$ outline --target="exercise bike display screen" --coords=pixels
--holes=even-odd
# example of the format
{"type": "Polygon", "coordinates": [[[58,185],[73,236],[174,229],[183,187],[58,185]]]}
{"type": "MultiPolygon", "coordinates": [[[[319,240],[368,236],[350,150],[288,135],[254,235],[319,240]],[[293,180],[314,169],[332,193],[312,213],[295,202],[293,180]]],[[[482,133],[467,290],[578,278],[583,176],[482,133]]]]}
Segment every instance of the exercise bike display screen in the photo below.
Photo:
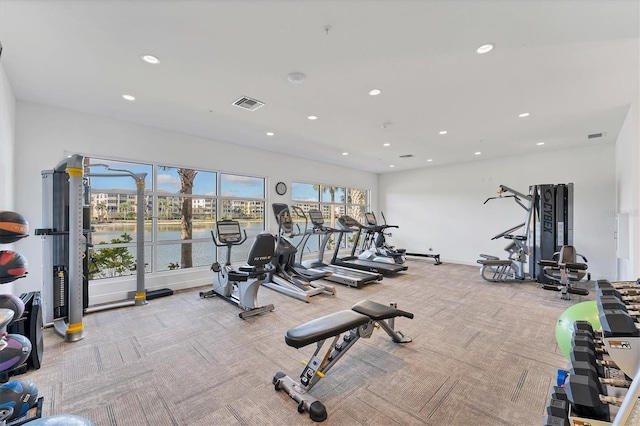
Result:
{"type": "Polygon", "coordinates": [[[239,223],[235,222],[236,223],[230,223],[224,224],[218,223],[217,226],[218,235],[221,242],[236,241],[240,240],[241,235],[239,223]]]}
{"type": "Polygon", "coordinates": [[[366,214],[365,212],[365,217],[368,224],[369,225],[376,225],[377,223],[375,217],[372,213],[368,212],[366,214]]]}

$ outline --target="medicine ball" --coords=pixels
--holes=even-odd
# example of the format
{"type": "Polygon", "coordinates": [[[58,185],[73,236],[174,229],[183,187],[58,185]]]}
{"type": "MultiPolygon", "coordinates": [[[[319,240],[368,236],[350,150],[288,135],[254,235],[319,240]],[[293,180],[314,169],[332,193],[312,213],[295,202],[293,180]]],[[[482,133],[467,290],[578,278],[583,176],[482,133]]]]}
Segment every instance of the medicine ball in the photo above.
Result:
{"type": "Polygon", "coordinates": [[[10,294],[0,294],[0,308],[9,309],[14,311],[13,321],[20,319],[24,313],[25,307],[24,303],[20,297],[10,294]]]}
{"type": "Polygon", "coordinates": [[[9,408],[13,408],[13,413],[7,420],[15,419],[23,416],[27,413],[29,409],[33,407],[36,402],[38,395],[38,389],[33,381],[24,379],[13,380],[3,384],[0,387],[0,409],[9,408]]]}
{"type": "Polygon", "coordinates": [[[27,274],[27,269],[28,265],[25,257],[15,251],[7,250],[0,250],[0,284],[3,284],[11,282],[23,277],[27,274]]]}
{"type": "Polygon", "coordinates": [[[5,339],[7,345],[4,349],[0,351],[0,372],[7,371],[17,368],[25,362],[31,353],[32,347],[30,340],[25,336],[18,334],[8,334],[5,339]]]}
{"type": "Polygon", "coordinates": [[[0,244],[6,244],[11,243],[28,236],[29,226],[28,221],[21,215],[15,212],[9,211],[0,211],[0,244]]]}

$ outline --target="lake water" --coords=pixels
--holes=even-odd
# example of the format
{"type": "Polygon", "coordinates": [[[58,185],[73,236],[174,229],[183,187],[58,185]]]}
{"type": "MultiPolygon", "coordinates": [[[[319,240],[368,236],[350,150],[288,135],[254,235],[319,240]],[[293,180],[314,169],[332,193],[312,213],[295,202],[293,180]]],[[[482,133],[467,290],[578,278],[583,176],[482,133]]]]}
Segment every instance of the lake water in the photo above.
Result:
{"type": "MultiPolygon", "coordinates": [[[[166,271],[170,269],[169,264],[180,264],[181,250],[180,233],[180,224],[158,224],[157,244],[151,244],[152,235],[150,222],[145,228],[145,260],[147,272],[152,272],[153,258],[153,249],[155,249],[155,257],[157,261],[156,271],[166,271]]],[[[215,229],[215,221],[207,222],[193,222],[192,258],[194,267],[209,266],[216,261],[215,248],[210,232],[215,229]]],[[[135,223],[111,223],[94,225],[94,230],[91,234],[91,239],[95,249],[100,249],[100,242],[109,243],[114,239],[121,239],[121,234],[126,233],[133,237],[132,243],[136,241],[135,223]]],[[[241,245],[232,247],[231,263],[236,264],[246,262],[249,251],[257,235],[263,231],[263,222],[240,222],[241,229],[245,230],[248,238],[246,242],[241,245]]],[[[304,252],[317,252],[319,245],[319,238],[312,235],[307,242],[304,252]]],[[[222,263],[226,262],[227,249],[223,247],[219,252],[218,261],[222,263]]],[[[290,239],[294,245],[300,244],[301,236],[290,239]]],[[[131,246],[128,251],[135,257],[136,251],[135,246],[131,246]]]]}

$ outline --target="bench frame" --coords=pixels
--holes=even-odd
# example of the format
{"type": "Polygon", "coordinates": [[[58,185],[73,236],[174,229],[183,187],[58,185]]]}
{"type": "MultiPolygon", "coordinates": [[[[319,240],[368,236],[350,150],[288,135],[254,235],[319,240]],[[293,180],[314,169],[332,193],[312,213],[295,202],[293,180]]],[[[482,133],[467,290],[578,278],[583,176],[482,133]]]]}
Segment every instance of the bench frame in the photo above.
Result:
{"type": "MultiPolygon", "coordinates": [[[[305,366],[300,375],[300,382],[296,381],[282,372],[277,372],[274,376],[272,382],[276,391],[284,390],[293,399],[298,403],[298,413],[308,412],[312,421],[321,422],[327,418],[327,412],[323,403],[308,393],[319,380],[324,377],[328,372],[348,350],[361,338],[370,338],[376,325],[381,328],[397,343],[407,343],[413,340],[394,328],[395,316],[403,316],[413,319],[413,314],[398,310],[396,315],[385,319],[374,319],[356,304],[352,309],[362,316],[364,323],[351,329],[340,332],[334,336],[317,341],[315,351],[307,362],[302,361],[305,366]],[[330,338],[331,342],[324,355],[320,356],[320,352],[325,343],[330,338]],[[339,342],[340,337],[344,334],[343,340],[339,342]]],[[[396,304],[390,304],[391,309],[396,309],[396,304]]],[[[332,316],[328,315],[315,321],[332,316]]]]}

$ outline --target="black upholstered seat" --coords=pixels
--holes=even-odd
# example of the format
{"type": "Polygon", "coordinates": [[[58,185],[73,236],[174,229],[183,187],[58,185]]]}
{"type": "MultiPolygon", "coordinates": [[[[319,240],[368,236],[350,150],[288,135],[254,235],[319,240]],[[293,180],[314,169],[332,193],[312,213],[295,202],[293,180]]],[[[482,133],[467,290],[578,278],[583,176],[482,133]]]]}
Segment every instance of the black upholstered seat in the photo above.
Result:
{"type": "Polygon", "coordinates": [[[287,331],[285,335],[285,341],[290,347],[299,348],[320,341],[329,337],[333,337],[344,332],[365,324],[369,321],[369,317],[350,310],[343,310],[308,322],[287,331]]]}
{"type": "Polygon", "coordinates": [[[367,300],[363,300],[352,306],[352,310],[365,315],[374,320],[378,321],[402,316],[413,319],[413,314],[405,311],[399,310],[390,306],[367,300]]]}

